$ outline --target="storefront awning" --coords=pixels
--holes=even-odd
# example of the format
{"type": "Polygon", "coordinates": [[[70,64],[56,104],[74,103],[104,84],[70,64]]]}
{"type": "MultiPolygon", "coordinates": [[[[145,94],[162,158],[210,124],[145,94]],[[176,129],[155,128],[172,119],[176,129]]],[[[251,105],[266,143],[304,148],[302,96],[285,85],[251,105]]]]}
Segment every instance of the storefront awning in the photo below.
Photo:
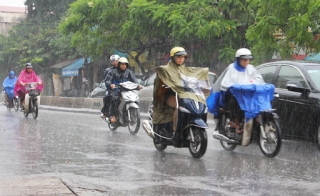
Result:
{"type": "Polygon", "coordinates": [[[309,55],[304,59],[307,61],[320,61],[320,53],[314,53],[309,55]]]}
{"type": "MultiPolygon", "coordinates": [[[[85,58],[81,58],[79,59],[78,59],[72,63],[67,66],[63,68],[62,69],[62,76],[78,76],[78,70],[83,67],[85,58]]],[[[86,63],[90,63],[90,58],[88,58],[87,60],[88,62],[86,63]]]]}

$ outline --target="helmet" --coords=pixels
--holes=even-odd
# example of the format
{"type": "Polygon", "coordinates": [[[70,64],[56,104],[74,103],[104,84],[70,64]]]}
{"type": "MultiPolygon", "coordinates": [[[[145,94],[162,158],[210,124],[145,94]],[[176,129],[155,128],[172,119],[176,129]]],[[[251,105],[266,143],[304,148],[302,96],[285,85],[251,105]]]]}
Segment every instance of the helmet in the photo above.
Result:
{"type": "Polygon", "coordinates": [[[128,58],[122,57],[121,57],[118,62],[118,65],[120,63],[124,63],[129,64],[128,60],[126,59],[128,58]]]}
{"type": "Polygon", "coordinates": [[[175,47],[171,49],[170,54],[171,57],[176,56],[187,56],[187,53],[184,48],[180,47],[175,47]]]}
{"type": "Polygon", "coordinates": [[[10,71],[9,74],[9,76],[15,76],[15,72],[14,71],[10,71]]]}
{"type": "Polygon", "coordinates": [[[110,56],[110,61],[118,61],[120,58],[120,56],[116,54],[114,54],[110,56]]]}
{"type": "Polygon", "coordinates": [[[34,67],[30,64],[32,63],[26,63],[26,68],[32,68],[34,67]]]}
{"type": "Polygon", "coordinates": [[[250,50],[246,48],[241,48],[237,50],[235,56],[236,58],[251,59],[253,58],[252,54],[250,50]]]}

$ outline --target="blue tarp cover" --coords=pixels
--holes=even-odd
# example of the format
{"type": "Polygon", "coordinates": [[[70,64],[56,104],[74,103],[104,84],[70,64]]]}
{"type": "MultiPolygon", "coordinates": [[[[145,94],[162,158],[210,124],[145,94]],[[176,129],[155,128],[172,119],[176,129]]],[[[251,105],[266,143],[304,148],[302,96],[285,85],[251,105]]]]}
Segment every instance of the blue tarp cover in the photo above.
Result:
{"type": "MultiPolygon", "coordinates": [[[[274,97],[274,91],[275,87],[271,84],[261,84],[257,85],[253,84],[251,85],[234,85],[229,88],[231,92],[238,102],[241,109],[244,111],[246,119],[255,118],[260,112],[265,110],[272,109],[271,102],[274,97]]],[[[224,101],[224,97],[225,91],[216,92],[211,94],[207,99],[208,112],[215,114],[213,115],[218,115],[218,111],[219,107],[223,105],[224,101]]]]}

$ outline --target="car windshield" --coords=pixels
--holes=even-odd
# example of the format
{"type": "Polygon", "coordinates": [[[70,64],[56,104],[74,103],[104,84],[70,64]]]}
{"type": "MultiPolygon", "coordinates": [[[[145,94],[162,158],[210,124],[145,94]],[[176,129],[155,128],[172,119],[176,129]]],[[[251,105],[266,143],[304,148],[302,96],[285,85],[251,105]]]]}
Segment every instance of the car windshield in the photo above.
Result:
{"type": "Polygon", "coordinates": [[[307,66],[305,67],[307,71],[307,72],[314,84],[318,91],[319,89],[320,91],[320,66],[318,65],[316,66],[307,66]]]}

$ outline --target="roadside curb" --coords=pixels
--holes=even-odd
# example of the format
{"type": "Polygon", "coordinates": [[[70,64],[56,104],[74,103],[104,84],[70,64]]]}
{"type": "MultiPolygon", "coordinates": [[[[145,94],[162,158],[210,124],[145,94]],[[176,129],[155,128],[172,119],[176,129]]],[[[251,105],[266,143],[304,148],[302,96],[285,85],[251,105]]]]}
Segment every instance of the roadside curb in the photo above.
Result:
{"type": "MultiPolygon", "coordinates": [[[[40,109],[42,109],[54,111],[70,112],[77,113],[97,114],[101,115],[101,111],[100,110],[84,108],[70,108],[64,107],[52,106],[40,105],[40,109]]],[[[140,115],[142,119],[148,119],[148,113],[140,112],[140,115]]],[[[208,118],[207,122],[209,126],[211,126],[215,125],[215,123],[213,119],[210,119],[208,118]]]]}

